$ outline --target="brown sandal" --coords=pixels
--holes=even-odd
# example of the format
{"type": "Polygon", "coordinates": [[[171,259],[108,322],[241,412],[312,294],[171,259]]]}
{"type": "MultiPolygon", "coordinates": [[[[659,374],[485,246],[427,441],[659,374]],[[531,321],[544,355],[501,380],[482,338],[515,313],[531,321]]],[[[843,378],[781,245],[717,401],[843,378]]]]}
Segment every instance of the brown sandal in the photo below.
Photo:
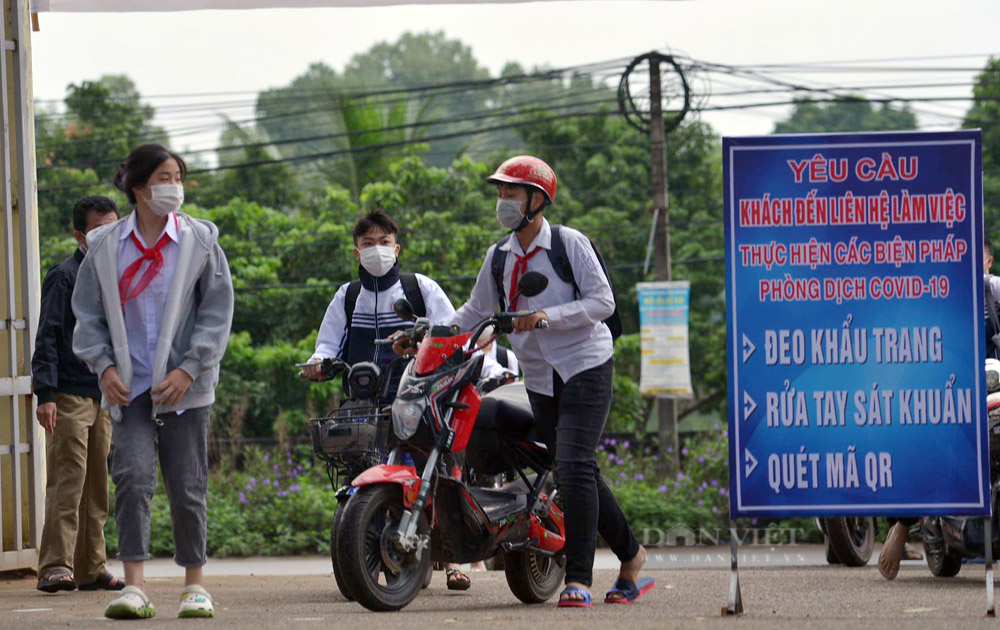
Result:
{"type": "Polygon", "coordinates": [[[105,570],[97,576],[96,580],[92,583],[79,585],[79,590],[84,591],[104,590],[113,591],[118,591],[123,590],[125,586],[124,581],[105,570]]]}
{"type": "Polygon", "coordinates": [[[446,570],[446,583],[449,590],[463,591],[468,590],[471,586],[471,581],[468,575],[460,569],[454,568],[446,570]]]}
{"type": "Polygon", "coordinates": [[[68,571],[64,570],[54,570],[47,573],[39,579],[36,588],[40,591],[48,593],[55,593],[61,591],[72,591],[76,589],[77,585],[68,571]]]}
{"type": "Polygon", "coordinates": [[[896,578],[898,574],[901,560],[903,556],[906,540],[909,534],[909,527],[902,523],[896,523],[891,527],[887,536],[878,560],[879,573],[887,580],[892,580],[896,578]]]}

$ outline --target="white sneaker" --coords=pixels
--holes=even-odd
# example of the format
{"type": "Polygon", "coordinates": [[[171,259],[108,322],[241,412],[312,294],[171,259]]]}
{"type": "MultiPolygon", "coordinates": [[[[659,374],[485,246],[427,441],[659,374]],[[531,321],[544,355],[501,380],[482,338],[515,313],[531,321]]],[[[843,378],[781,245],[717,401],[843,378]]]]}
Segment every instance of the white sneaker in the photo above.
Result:
{"type": "Polygon", "coordinates": [[[183,618],[205,618],[214,617],[214,609],[212,599],[209,593],[202,587],[198,585],[190,585],[185,587],[182,593],[180,601],[180,607],[178,617],[183,618]]]}
{"type": "Polygon", "coordinates": [[[155,616],[155,610],[151,602],[142,590],[135,586],[126,586],[121,592],[120,596],[109,603],[105,611],[105,617],[113,619],[136,619],[151,618],[155,616]]]}

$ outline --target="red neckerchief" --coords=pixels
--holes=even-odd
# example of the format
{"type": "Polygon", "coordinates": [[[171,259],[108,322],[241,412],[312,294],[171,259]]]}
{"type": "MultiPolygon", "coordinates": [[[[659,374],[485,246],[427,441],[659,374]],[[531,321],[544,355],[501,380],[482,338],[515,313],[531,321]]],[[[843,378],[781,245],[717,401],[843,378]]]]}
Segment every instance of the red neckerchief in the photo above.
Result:
{"type": "MultiPolygon", "coordinates": [[[[133,242],[142,255],[127,267],[119,282],[119,287],[122,309],[128,300],[136,298],[146,289],[163,267],[164,261],[161,251],[170,239],[165,232],[153,248],[145,248],[133,229],[130,235],[133,242]],[[151,260],[150,265],[141,277],[137,285],[129,293],[132,282],[144,260],[151,260]]],[[[177,225],[176,213],[174,214],[175,228],[177,225]]]]}
{"type": "Polygon", "coordinates": [[[519,286],[520,277],[527,273],[528,261],[530,259],[542,249],[537,247],[525,256],[520,256],[515,253],[516,261],[512,272],[511,281],[511,285],[509,294],[510,308],[511,311],[516,311],[518,299],[517,295],[519,286]]]}

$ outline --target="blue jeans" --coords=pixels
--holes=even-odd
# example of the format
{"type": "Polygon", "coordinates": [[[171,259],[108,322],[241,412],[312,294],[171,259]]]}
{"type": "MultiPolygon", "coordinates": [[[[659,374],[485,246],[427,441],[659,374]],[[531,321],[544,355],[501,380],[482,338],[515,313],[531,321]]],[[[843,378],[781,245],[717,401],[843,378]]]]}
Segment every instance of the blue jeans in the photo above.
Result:
{"type": "Polygon", "coordinates": [[[529,398],[536,423],[537,435],[555,455],[555,477],[565,512],[566,543],[564,549],[567,560],[566,581],[591,585],[594,559],[598,532],[602,536],[622,563],[631,560],[639,552],[639,543],[628,524],[615,496],[603,479],[596,461],[596,450],[604,430],[611,404],[613,364],[611,359],[604,364],[577,374],[565,383],[554,373],[553,397],[528,391],[529,398]]]}

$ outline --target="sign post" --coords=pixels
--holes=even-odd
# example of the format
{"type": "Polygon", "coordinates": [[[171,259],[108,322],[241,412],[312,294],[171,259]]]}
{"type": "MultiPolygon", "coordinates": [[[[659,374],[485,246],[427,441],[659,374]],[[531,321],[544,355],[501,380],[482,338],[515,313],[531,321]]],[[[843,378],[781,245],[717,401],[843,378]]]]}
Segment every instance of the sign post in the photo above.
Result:
{"type": "Polygon", "coordinates": [[[981,132],[795,135],[724,139],[725,231],[731,497],[732,517],[990,515],[989,449],[983,364],[985,359],[981,132]]]}

